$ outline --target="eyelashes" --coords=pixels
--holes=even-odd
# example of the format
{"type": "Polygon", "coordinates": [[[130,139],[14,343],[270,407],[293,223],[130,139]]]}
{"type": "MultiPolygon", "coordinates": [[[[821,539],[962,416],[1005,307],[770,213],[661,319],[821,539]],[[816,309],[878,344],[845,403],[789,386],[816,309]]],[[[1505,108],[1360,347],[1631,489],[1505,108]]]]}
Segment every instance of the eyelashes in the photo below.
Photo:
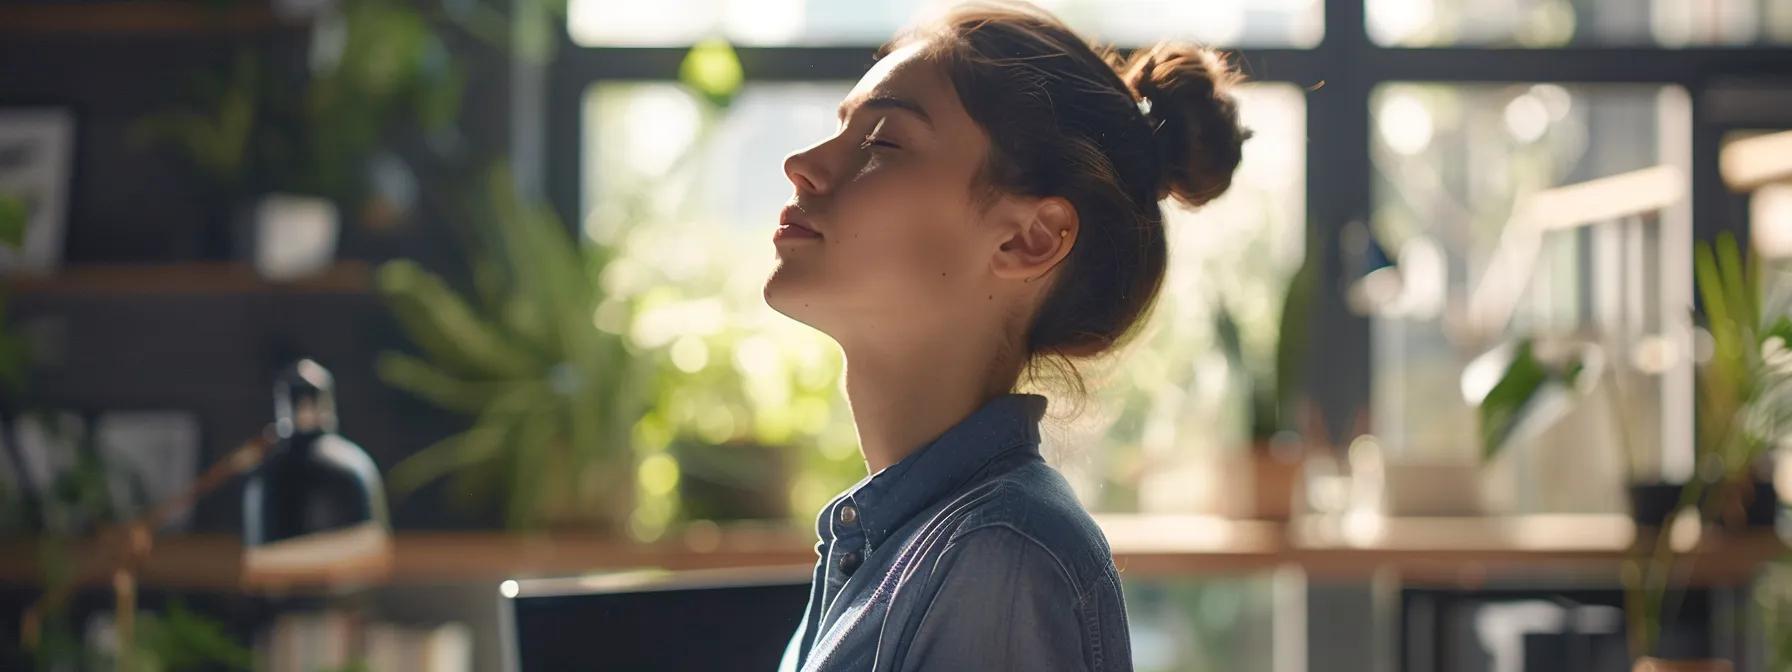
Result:
{"type": "Polygon", "coordinates": [[[900,149],[900,146],[878,136],[879,131],[883,128],[888,118],[884,117],[879,119],[869,133],[864,136],[859,145],[859,149],[864,150],[874,147],[883,147],[895,149],[900,149]]]}
{"type": "Polygon", "coordinates": [[[872,135],[866,135],[859,145],[859,149],[863,150],[873,147],[883,147],[900,149],[899,146],[886,140],[879,139],[872,135]]]}

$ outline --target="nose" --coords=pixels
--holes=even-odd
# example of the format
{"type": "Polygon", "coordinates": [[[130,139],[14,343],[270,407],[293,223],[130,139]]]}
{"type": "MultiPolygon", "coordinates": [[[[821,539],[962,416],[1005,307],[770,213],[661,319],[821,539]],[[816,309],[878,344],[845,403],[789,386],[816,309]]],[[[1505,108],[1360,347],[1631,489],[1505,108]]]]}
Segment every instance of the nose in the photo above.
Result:
{"type": "Polygon", "coordinates": [[[818,156],[821,143],[807,148],[793,152],[785,157],[783,167],[788,178],[800,193],[825,194],[831,185],[827,173],[818,156]]]}

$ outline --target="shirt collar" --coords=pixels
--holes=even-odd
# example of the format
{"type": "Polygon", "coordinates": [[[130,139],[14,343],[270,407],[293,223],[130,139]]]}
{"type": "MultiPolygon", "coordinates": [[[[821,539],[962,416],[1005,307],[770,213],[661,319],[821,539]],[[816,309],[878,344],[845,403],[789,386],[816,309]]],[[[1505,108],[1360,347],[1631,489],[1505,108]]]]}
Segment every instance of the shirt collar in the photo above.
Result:
{"type": "Polygon", "coordinates": [[[1040,438],[1038,425],[1047,405],[1047,399],[1039,394],[1009,393],[995,397],[933,441],[894,464],[864,478],[824,507],[817,521],[817,534],[824,539],[836,538],[855,528],[864,532],[867,547],[874,548],[912,516],[956,490],[999,455],[1018,449],[1037,454],[1040,438]],[[852,524],[842,522],[839,508],[849,505],[857,508],[852,524]]]}

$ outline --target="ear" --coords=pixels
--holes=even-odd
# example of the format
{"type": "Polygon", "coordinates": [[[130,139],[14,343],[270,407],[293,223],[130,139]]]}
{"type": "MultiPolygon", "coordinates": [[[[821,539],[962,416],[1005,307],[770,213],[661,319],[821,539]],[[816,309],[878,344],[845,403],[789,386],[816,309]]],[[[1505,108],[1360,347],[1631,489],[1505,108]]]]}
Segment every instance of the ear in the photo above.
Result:
{"type": "Polygon", "coordinates": [[[1078,217],[1074,206],[1066,199],[1054,196],[1027,200],[1018,204],[992,260],[992,268],[997,277],[1012,280],[1036,280],[1044,276],[1070,254],[1080,230],[1078,217]]]}

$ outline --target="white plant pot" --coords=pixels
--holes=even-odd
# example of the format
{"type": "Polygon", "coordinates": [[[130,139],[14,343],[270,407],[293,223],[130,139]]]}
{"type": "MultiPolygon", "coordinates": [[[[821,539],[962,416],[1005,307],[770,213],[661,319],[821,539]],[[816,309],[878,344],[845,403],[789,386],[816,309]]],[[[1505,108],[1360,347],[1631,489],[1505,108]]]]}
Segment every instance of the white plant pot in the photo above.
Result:
{"type": "Polygon", "coordinates": [[[259,199],[251,213],[253,242],[252,262],[258,274],[265,279],[278,282],[297,280],[325,271],[333,263],[339,234],[340,220],[336,205],[327,198],[284,194],[272,194],[259,199]]]}

